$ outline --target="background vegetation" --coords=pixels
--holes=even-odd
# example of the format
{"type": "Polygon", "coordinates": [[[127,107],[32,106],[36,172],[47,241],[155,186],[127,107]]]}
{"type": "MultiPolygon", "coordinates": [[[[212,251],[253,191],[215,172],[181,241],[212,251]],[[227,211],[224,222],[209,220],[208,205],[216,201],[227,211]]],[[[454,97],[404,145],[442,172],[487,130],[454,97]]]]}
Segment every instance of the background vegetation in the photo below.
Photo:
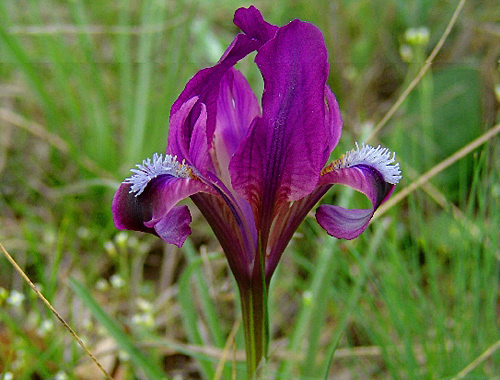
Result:
{"type": "MultiPolygon", "coordinates": [[[[250,4],[236,1],[122,1],[4,0],[0,2],[0,242],[93,351],[106,370],[116,379],[193,378],[242,378],[245,372],[242,335],[235,295],[235,285],[214,235],[193,206],[193,234],[182,249],[166,246],[159,239],[141,234],[116,231],[109,212],[113,191],[137,162],[165,149],[170,106],[194,72],[216,62],[238,29],[231,23],[234,9],[250,4]]],[[[500,6],[497,0],[468,1],[433,65],[386,125],[368,142],[387,145],[398,154],[405,177],[395,191],[407,196],[380,211],[371,227],[355,241],[337,241],[327,236],[310,216],[301,227],[285,253],[271,288],[271,356],[267,369],[268,379],[500,379],[499,273],[500,247],[500,144],[493,128],[500,122],[500,6]],[[421,175],[489,130],[489,139],[426,182],[417,182],[421,175]]],[[[322,29],[330,52],[330,84],[338,98],[346,124],[335,157],[366,139],[418,72],[445,29],[459,2],[434,0],[308,1],[276,0],[272,2],[254,1],[269,22],[282,25],[295,17],[312,22],[322,29]]],[[[93,363],[4,258],[0,256],[0,379],[95,379],[101,376],[93,363]]],[[[341,188],[330,191],[324,200],[360,208],[366,200],[341,188]]],[[[240,65],[257,91],[262,85],[250,58],[240,65]]]]}

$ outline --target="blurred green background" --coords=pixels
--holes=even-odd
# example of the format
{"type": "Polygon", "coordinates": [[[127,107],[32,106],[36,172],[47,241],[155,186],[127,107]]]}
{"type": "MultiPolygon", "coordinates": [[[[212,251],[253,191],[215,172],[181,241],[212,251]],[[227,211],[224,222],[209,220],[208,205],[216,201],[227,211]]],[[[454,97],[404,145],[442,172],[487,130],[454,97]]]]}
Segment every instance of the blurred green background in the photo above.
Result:
{"type": "MultiPolygon", "coordinates": [[[[193,233],[183,249],[165,246],[159,239],[138,233],[120,232],[113,227],[110,209],[113,192],[135,164],[166,148],[169,108],[191,76],[204,67],[215,64],[238,30],[232,23],[234,10],[251,3],[232,1],[111,1],[1,0],[0,5],[0,241],[116,379],[180,379],[245,378],[244,347],[234,283],[222,253],[206,222],[192,206],[193,233]]],[[[270,304],[272,341],[266,379],[460,379],[500,379],[499,273],[500,189],[499,138],[494,136],[396,205],[386,210],[358,240],[341,242],[329,237],[308,217],[288,247],[272,283],[270,304]],[[473,361],[490,348],[482,362],[473,361]]],[[[330,85],[337,96],[344,118],[344,133],[333,159],[364,140],[416,75],[444,31],[459,2],[434,0],[278,1],[254,1],[268,21],[281,26],[296,17],[314,23],[323,31],[330,57],[330,85]]],[[[395,193],[414,182],[419,176],[500,122],[500,5],[497,0],[467,1],[436,62],[371,144],[382,143],[396,152],[405,176],[395,193]]],[[[92,362],[23,281],[6,259],[0,256],[0,379],[95,379],[101,376],[92,362]]],[[[331,190],[323,201],[361,208],[366,200],[341,188],[331,190]]],[[[238,65],[259,95],[263,85],[251,57],[238,65]]]]}

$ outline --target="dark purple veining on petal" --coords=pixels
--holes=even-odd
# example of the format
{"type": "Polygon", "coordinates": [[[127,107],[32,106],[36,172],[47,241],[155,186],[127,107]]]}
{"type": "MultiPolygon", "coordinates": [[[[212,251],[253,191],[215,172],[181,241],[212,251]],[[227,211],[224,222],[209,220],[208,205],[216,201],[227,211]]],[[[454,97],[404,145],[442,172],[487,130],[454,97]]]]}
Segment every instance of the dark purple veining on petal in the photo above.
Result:
{"type": "Polygon", "coordinates": [[[282,207],[275,219],[275,224],[273,224],[269,239],[269,246],[267,254],[266,271],[266,278],[271,278],[286,247],[297,229],[307,215],[316,204],[324,195],[330,189],[331,185],[319,186],[310,194],[300,200],[289,204],[289,207],[282,207]]]}
{"type": "Polygon", "coordinates": [[[263,111],[262,118],[257,118],[247,138],[233,158],[230,165],[233,187],[252,205],[258,226],[263,232],[270,227],[273,216],[280,204],[299,199],[313,191],[319,178],[319,173],[326,160],[324,156],[327,134],[325,110],[325,85],[328,74],[327,54],[321,32],[313,25],[296,20],[279,29],[274,38],[269,41],[259,49],[256,60],[264,78],[263,111]]]}
{"type": "Polygon", "coordinates": [[[235,219],[235,213],[228,207],[228,203],[220,197],[208,194],[199,193],[190,197],[209,223],[224,251],[231,269],[234,274],[237,281],[248,281],[250,273],[250,266],[251,258],[247,255],[249,254],[242,231],[240,224],[242,222],[235,219]]]}

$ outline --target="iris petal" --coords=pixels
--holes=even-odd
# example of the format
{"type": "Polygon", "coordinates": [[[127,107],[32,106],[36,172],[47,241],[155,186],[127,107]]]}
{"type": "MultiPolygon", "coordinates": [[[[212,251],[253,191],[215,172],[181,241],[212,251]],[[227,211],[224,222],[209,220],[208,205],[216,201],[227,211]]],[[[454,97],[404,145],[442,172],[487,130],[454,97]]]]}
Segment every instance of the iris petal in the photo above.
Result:
{"type": "Polygon", "coordinates": [[[186,223],[189,224],[187,213],[179,210],[170,215],[170,212],[178,202],[198,192],[212,192],[209,186],[196,179],[188,178],[179,178],[169,175],[159,175],[151,180],[140,195],[136,195],[130,192],[131,184],[123,182],[115,194],[113,201],[112,209],[115,226],[120,229],[127,229],[151,233],[160,236],[171,236],[174,227],[169,225],[169,218],[173,217],[179,224],[178,230],[181,235],[178,240],[169,237],[167,242],[177,244],[180,240],[184,241],[187,232],[186,223]],[[160,226],[156,227],[159,222],[160,226]]]}
{"type": "Polygon", "coordinates": [[[274,212],[274,206],[289,201],[297,200],[313,191],[317,184],[320,172],[326,161],[324,153],[327,149],[327,128],[325,124],[325,85],[328,74],[327,54],[321,32],[313,25],[296,20],[279,29],[275,36],[259,49],[256,60],[264,78],[263,113],[261,118],[256,118],[249,135],[231,161],[229,168],[234,189],[242,195],[252,206],[257,218],[262,209],[267,215],[263,224],[268,223],[274,212]]]}
{"type": "Polygon", "coordinates": [[[187,83],[185,88],[171,107],[171,118],[190,98],[197,97],[197,101],[183,124],[175,125],[170,127],[170,134],[176,134],[178,129],[190,131],[198,117],[201,109],[201,104],[204,104],[207,110],[206,134],[208,139],[208,144],[211,144],[216,123],[217,103],[220,82],[227,71],[234,66],[237,62],[256,49],[261,45],[257,40],[253,40],[249,37],[243,34],[238,34],[217,64],[212,67],[207,68],[200,71],[187,83]]]}
{"type": "Polygon", "coordinates": [[[325,115],[325,123],[327,136],[326,137],[326,144],[323,158],[325,163],[329,159],[330,155],[334,149],[337,145],[342,133],[343,122],[339,106],[335,96],[331,90],[328,85],[325,85],[325,101],[327,108],[325,115]]]}
{"type": "Polygon", "coordinates": [[[197,117],[189,127],[186,127],[186,123],[190,116],[192,110],[198,101],[198,97],[193,97],[184,103],[180,109],[171,116],[170,123],[170,131],[166,153],[177,157],[181,160],[185,160],[192,166],[203,173],[209,168],[210,158],[208,153],[206,131],[206,125],[207,115],[206,108],[202,103],[197,117]]]}
{"type": "Polygon", "coordinates": [[[331,235],[337,238],[352,239],[360,235],[366,228],[375,211],[390,195],[394,189],[394,185],[384,181],[383,175],[374,168],[365,164],[344,168],[336,169],[323,175],[320,181],[320,185],[335,184],[341,184],[346,185],[366,195],[371,202],[373,207],[370,209],[346,209],[339,206],[327,205],[323,205],[318,208],[316,212],[316,218],[319,224],[331,235]]]}
{"type": "Polygon", "coordinates": [[[250,8],[240,8],[235,13],[233,21],[243,32],[251,38],[258,41],[262,44],[273,38],[278,28],[277,26],[267,23],[263,18],[259,10],[253,6],[248,7],[250,8]]]}
{"type": "Polygon", "coordinates": [[[152,214],[151,220],[143,222],[146,227],[154,227],[160,220],[164,218],[174,205],[190,196],[199,192],[214,192],[211,188],[197,179],[185,178],[179,178],[168,176],[161,176],[156,179],[149,185],[150,190],[142,196],[149,197],[151,198],[152,214]]]}
{"type": "Polygon", "coordinates": [[[328,234],[337,238],[349,239],[353,239],[360,235],[367,227],[374,212],[372,209],[346,209],[340,206],[328,205],[321,205],[316,212],[316,218],[318,223],[326,230],[328,234]]]}
{"type": "Polygon", "coordinates": [[[177,206],[172,208],[169,212],[154,225],[154,229],[160,238],[161,238],[166,242],[181,247],[186,239],[191,233],[191,229],[189,225],[192,219],[189,210],[187,206],[177,206]]]}
{"type": "Polygon", "coordinates": [[[246,221],[235,219],[235,213],[229,208],[228,204],[220,197],[204,193],[199,193],[192,196],[191,198],[195,204],[207,220],[212,228],[225,253],[232,271],[238,274],[238,281],[246,280],[250,273],[250,263],[253,259],[253,255],[254,249],[248,246],[254,242],[249,242],[242,224],[246,221]]]}
{"type": "MultiPolygon", "coordinates": [[[[253,119],[260,114],[260,110],[258,101],[245,78],[240,72],[234,69],[229,69],[221,81],[217,104],[217,119],[216,128],[214,136],[214,152],[216,156],[216,161],[219,167],[219,173],[226,171],[222,176],[229,175],[228,171],[229,161],[247,135],[253,119]]],[[[226,184],[230,183],[229,177],[223,179],[226,184]]]]}
{"type": "Polygon", "coordinates": [[[234,21],[246,34],[238,34],[227,49],[217,64],[200,71],[187,83],[184,89],[172,106],[171,111],[171,117],[170,136],[183,136],[184,140],[179,146],[179,141],[171,141],[172,137],[169,137],[169,146],[166,152],[186,159],[179,150],[189,142],[184,139],[192,138],[193,128],[204,106],[206,110],[206,120],[205,133],[208,145],[212,145],[212,140],[216,126],[218,95],[221,81],[225,74],[230,69],[240,60],[253,51],[258,49],[273,36],[278,28],[264,21],[261,14],[255,7],[251,7],[238,9],[235,15],[234,21]],[[173,123],[173,118],[183,106],[196,96],[196,101],[189,106],[189,115],[183,115],[182,122],[173,123]]]}
{"type": "Polygon", "coordinates": [[[113,199],[112,206],[112,213],[115,226],[119,229],[126,229],[144,232],[155,233],[153,229],[145,226],[144,221],[150,220],[152,216],[152,206],[150,197],[144,197],[142,194],[136,197],[133,193],[130,193],[131,184],[127,183],[122,183],[116,192],[113,199]]]}

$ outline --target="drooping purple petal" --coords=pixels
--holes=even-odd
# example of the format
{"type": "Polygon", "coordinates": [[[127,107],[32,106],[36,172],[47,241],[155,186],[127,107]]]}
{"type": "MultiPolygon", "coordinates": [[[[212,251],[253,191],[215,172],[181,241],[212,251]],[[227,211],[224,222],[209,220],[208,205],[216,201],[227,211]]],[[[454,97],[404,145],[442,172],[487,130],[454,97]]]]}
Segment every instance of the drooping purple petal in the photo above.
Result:
{"type": "Polygon", "coordinates": [[[316,215],[317,222],[326,230],[328,234],[337,238],[349,239],[353,239],[359,236],[367,227],[374,212],[372,209],[346,209],[340,206],[328,205],[323,205],[317,208],[316,215]]]}
{"type": "Polygon", "coordinates": [[[115,226],[119,229],[125,229],[151,233],[155,234],[154,228],[145,227],[144,222],[150,220],[152,216],[152,206],[151,197],[144,197],[142,193],[138,198],[134,194],[130,193],[131,184],[126,184],[122,183],[116,192],[113,199],[112,206],[112,213],[115,226]]]}
{"type": "MultiPolygon", "coordinates": [[[[168,230],[172,230],[172,226],[168,226],[168,217],[170,212],[177,203],[191,195],[200,192],[212,192],[209,186],[196,179],[186,178],[179,178],[169,175],[160,175],[151,180],[141,194],[130,193],[131,183],[122,183],[115,194],[112,205],[112,210],[115,226],[120,229],[125,229],[134,230],[151,233],[161,237],[160,233],[166,236],[170,236],[168,230]],[[157,230],[155,225],[160,224],[157,230]]],[[[176,244],[181,240],[185,239],[186,227],[189,223],[191,217],[184,212],[178,210],[172,215],[183,227],[179,226],[179,230],[181,237],[177,240],[167,242],[176,244]],[[183,217],[183,222],[179,219],[183,217]]]]}
{"type": "Polygon", "coordinates": [[[189,225],[192,219],[189,210],[187,206],[175,206],[162,218],[154,225],[154,229],[160,238],[161,238],[166,242],[181,247],[186,239],[191,233],[191,229],[189,225]]]}
{"type": "Polygon", "coordinates": [[[152,215],[151,220],[145,222],[146,227],[152,227],[162,219],[170,210],[170,209],[180,201],[196,193],[203,192],[213,193],[213,189],[204,183],[197,179],[185,178],[179,178],[167,176],[161,176],[151,182],[149,191],[144,195],[150,197],[152,202],[152,215]]]}
{"type": "Polygon", "coordinates": [[[264,78],[263,111],[262,118],[257,118],[248,136],[229,164],[233,186],[252,206],[257,215],[261,210],[272,214],[274,205],[281,202],[297,200],[313,191],[317,184],[320,171],[326,161],[324,153],[329,142],[325,142],[329,134],[325,125],[325,85],[328,74],[327,54],[321,32],[313,25],[296,20],[279,29],[274,38],[269,41],[259,49],[256,60],[264,78]]]}
{"type": "Polygon", "coordinates": [[[390,195],[394,189],[394,185],[385,181],[381,173],[371,166],[363,164],[345,168],[335,169],[325,174],[321,177],[320,184],[324,185],[329,184],[341,184],[346,185],[366,195],[371,202],[373,207],[370,209],[346,209],[339,206],[327,205],[323,205],[318,208],[316,212],[316,218],[319,224],[331,235],[337,238],[352,239],[360,235],[367,227],[374,212],[390,195]]]}

